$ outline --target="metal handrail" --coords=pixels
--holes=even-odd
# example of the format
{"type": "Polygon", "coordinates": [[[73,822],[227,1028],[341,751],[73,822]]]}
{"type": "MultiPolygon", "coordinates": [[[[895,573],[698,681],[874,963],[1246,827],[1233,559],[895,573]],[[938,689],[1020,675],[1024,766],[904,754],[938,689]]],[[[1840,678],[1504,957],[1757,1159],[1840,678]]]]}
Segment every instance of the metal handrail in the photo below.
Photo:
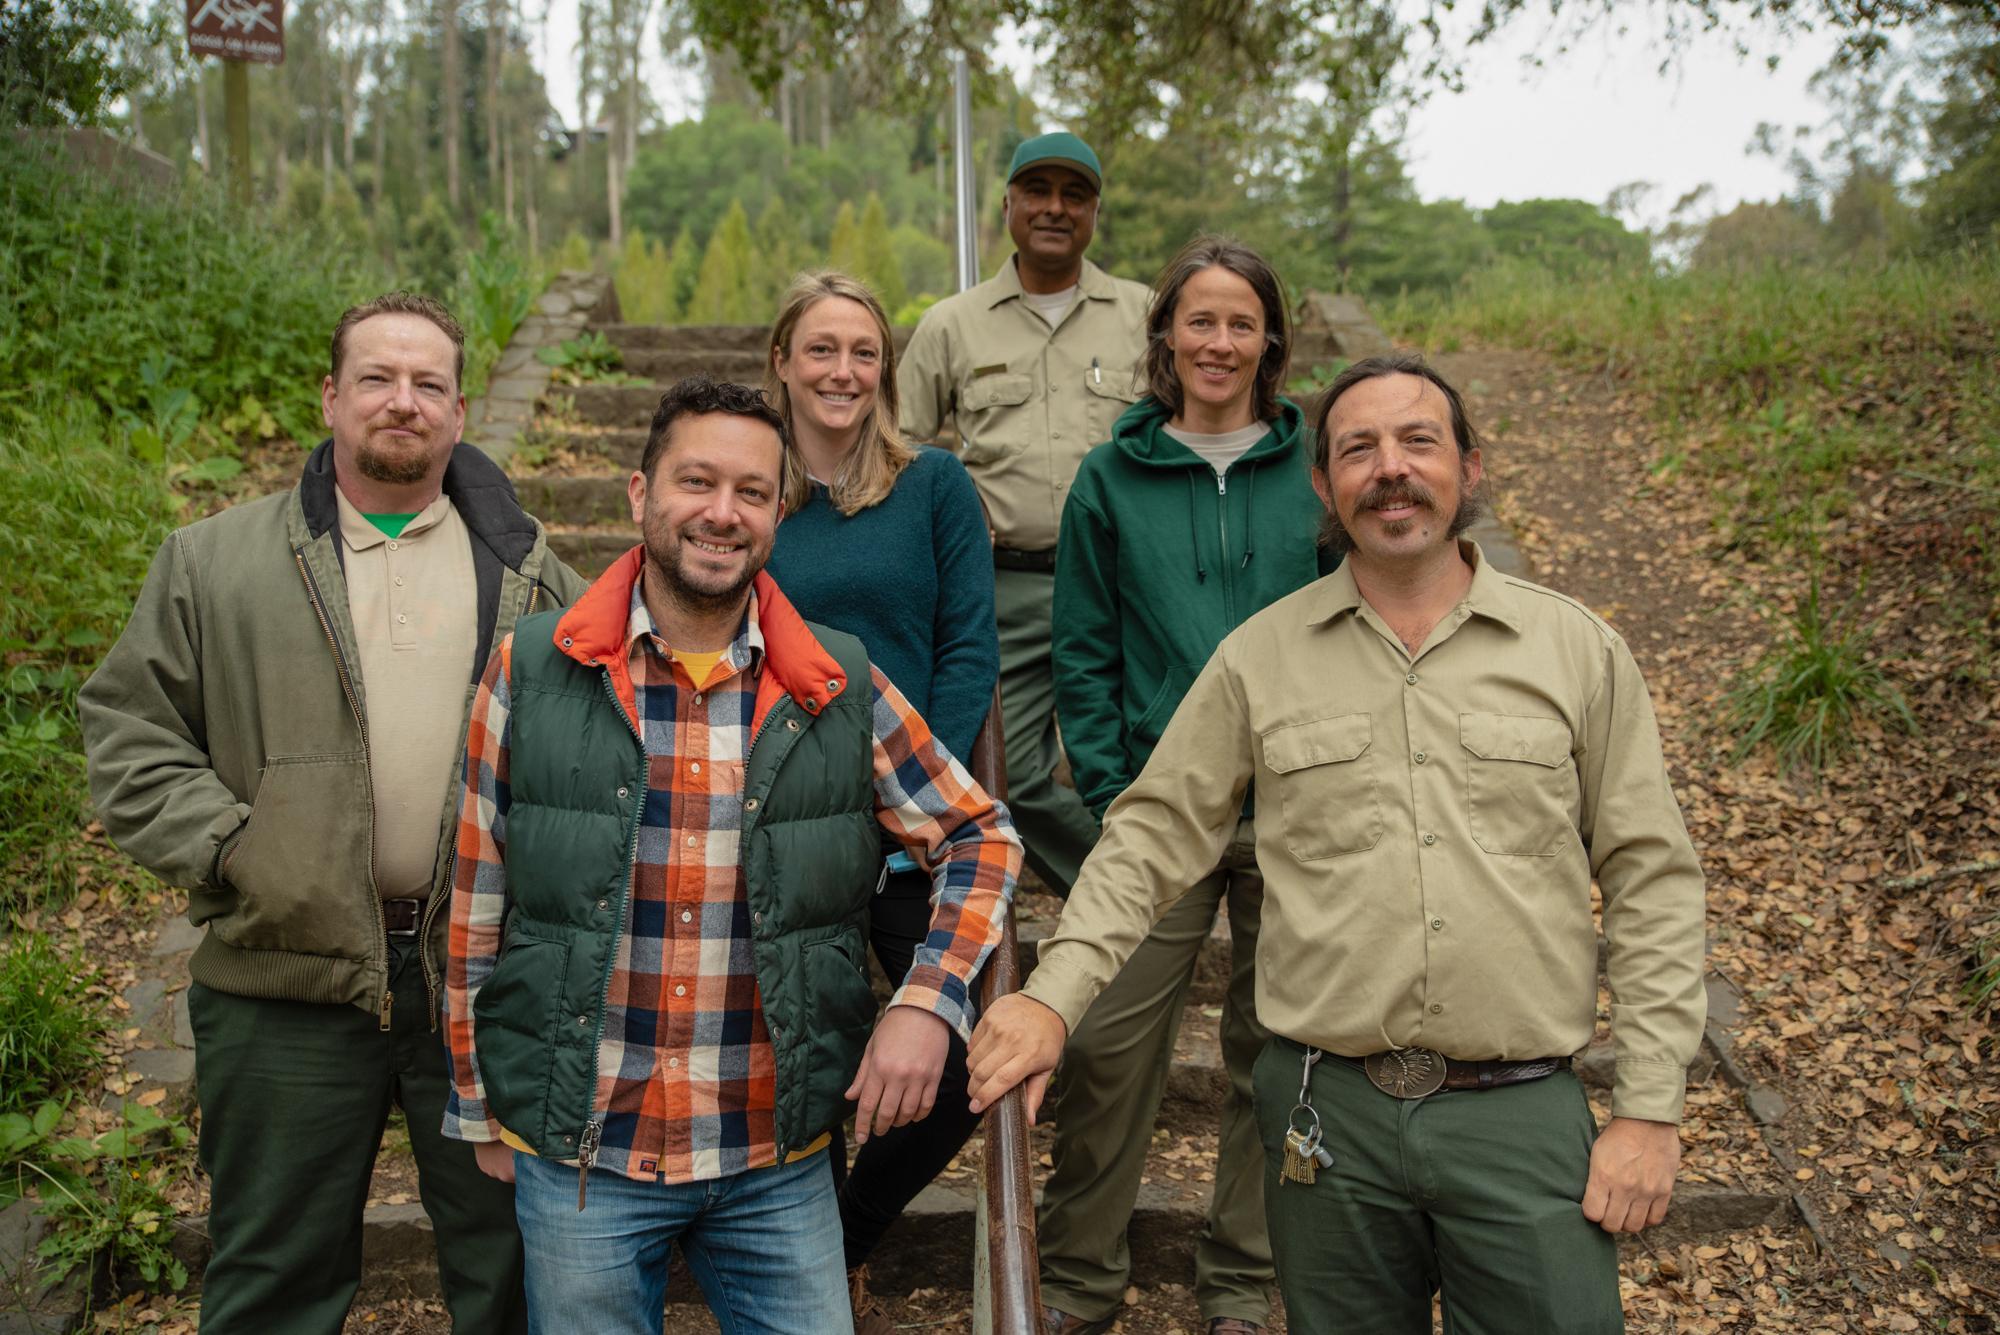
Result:
{"type": "MultiPolygon", "coordinates": [[[[984,1147],[979,1219],[984,1235],[985,1285],[976,1285],[976,1329],[983,1335],[1037,1335],[1041,1305],[1036,1219],[1031,1170],[1032,1156],[1024,1088],[1017,1086],[991,1107],[983,1117],[984,1147]]],[[[974,779],[997,800],[1005,800],[1006,780],[998,693],[975,742],[969,768],[974,779]]],[[[1019,988],[1018,947],[1011,904],[1003,915],[1001,940],[983,970],[980,998],[982,1009],[1019,988]]]]}

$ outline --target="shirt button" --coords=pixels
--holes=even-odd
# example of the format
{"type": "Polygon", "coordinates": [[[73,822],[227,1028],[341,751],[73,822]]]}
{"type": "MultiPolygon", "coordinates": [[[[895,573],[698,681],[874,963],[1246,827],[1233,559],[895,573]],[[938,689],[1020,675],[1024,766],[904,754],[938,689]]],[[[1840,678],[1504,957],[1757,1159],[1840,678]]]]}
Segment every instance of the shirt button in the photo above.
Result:
{"type": "Polygon", "coordinates": [[[1442,1004],[1435,1003],[1430,1006],[1430,1013],[1435,1014],[1441,1014],[1444,1009],[1442,1004]]]}
{"type": "Polygon", "coordinates": [[[394,551],[399,549],[398,541],[392,540],[387,543],[388,550],[394,551]]]}
{"type": "Polygon", "coordinates": [[[1419,751],[1414,754],[1414,762],[1420,765],[1427,762],[1427,755],[1424,751],[1419,751]]]}
{"type": "Polygon", "coordinates": [[[691,922],[692,916],[691,911],[684,909],[680,916],[683,923],[691,922]]]}
{"type": "Polygon", "coordinates": [[[394,578],[394,584],[398,587],[404,586],[405,582],[404,577],[399,576],[394,578]]]}
{"type": "Polygon", "coordinates": [[[1418,683],[1418,675],[1412,672],[1406,675],[1406,683],[1410,685],[1414,685],[1418,683]]]}
{"type": "Polygon", "coordinates": [[[1422,843],[1427,846],[1436,844],[1436,836],[1431,833],[1426,833],[1422,835],[1422,843]]]}
{"type": "Polygon", "coordinates": [[[1433,930],[1442,930],[1444,924],[1441,918],[1433,918],[1430,923],[1433,930]]]}
{"type": "Polygon", "coordinates": [[[399,624],[407,623],[408,619],[407,614],[398,614],[397,620],[399,624]]]}
{"type": "Polygon", "coordinates": [[[704,703],[705,697],[703,693],[697,692],[693,697],[692,702],[696,705],[700,705],[704,703]]]}
{"type": "Polygon", "coordinates": [[[696,835],[688,835],[686,838],[686,844],[690,847],[696,846],[698,839],[696,835]]]}
{"type": "Polygon", "coordinates": [[[668,1065],[672,1069],[677,1069],[680,1065],[678,1057],[673,1057],[669,1059],[668,1065]]]}
{"type": "Polygon", "coordinates": [[[677,985],[675,989],[675,995],[678,997],[683,997],[687,994],[685,985],[677,985]]]}
{"type": "Polygon", "coordinates": [[[700,762],[690,762],[690,769],[692,773],[699,774],[701,770],[700,762]]]}

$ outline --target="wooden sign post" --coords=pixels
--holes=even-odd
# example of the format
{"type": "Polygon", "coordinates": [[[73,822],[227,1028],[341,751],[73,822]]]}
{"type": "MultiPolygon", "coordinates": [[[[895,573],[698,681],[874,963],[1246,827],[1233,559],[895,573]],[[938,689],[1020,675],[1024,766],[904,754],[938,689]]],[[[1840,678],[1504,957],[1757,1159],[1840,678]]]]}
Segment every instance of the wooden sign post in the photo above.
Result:
{"type": "Polygon", "coordinates": [[[282,64],[284,56],[283,0],[186,0],[187,36],[191,53],[197,57],[214,55],[224,61],[225,123],[228,140],[232,193],[239,206],[247,207],[251,200],[251,171],[248,63],[282,64]]]}

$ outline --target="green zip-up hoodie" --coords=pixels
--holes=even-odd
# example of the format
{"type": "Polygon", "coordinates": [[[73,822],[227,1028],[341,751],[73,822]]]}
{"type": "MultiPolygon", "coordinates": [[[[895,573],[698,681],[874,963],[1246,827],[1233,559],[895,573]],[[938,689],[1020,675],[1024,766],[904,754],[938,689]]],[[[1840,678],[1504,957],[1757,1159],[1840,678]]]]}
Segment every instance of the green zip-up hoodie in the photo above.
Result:
{"type": "Polygon", "coordinates": [[[1339,561],[1315,545],[1323,508],[1310,484],[1307,437],[1300,408],[1282,398],[1273,429],[1218,477],[1206,461],[1163,431],[1171,416],[1162,402],[1148,395],[1119,416],[1112,439],[1086,455],[1065,506],[1058,549],[1053,621],[1053,651],[1057,712],[1077,789],[1097,816],[1137,777],[1192,681],[1223,637],[1257,611],[1330,571],[1339,561]]]}
{"type": "MultiPolygon", "coordinates": [[[[234,507],[171,534],[158,552],[122,636],[78,695],[92,797],[107,832],[126,853],[171,884],[189,888],[189,918],[208,929],[189,962],[193,979],[214,990],[245,996],[355,1005],[386,1017],[389,1005],[383,913],[372,873],[373,807],[364,692],[396,685],[362,681],[340,550],[331,441],[308,457],[296,488],[234,507]]],[[[463,710],[467,712],[489,649],[532,609],[565,606],[587,586],[546,548],[542,526],[520,508],[510,481],[479,448],[460,443],[452,454],[442,484],[468,528],[476,581],[478,645],[468,671],[463,710]]],[[[437,1011],[457,783],[439,789],[439,851],[419,950],[437,1011]]]]}

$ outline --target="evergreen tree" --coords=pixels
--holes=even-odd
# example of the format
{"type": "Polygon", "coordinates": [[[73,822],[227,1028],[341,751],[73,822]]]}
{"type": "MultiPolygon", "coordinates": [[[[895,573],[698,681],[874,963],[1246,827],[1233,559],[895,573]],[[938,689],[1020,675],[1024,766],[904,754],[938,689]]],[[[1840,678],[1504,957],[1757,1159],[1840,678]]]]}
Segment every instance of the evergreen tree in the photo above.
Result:
{"type": "Polygon", "coordinates": [[[458,285],[462,264],[462,241],[448,208],[440,196],[430,193],[412,225],[404,247],[399,252],[407,286],[449,303],[458,285]]]}
{"type": "Polygon", "coordinates": [[[686,321],[692,303],[700,269],[702,255],[694,240],[690,227],[683,224],[674,240],[668,264],[667,285],[674,319],[686,321]]]}
{"type": "Polygon", "coordinates": [[[774,196],[760,214],[755,229],[755,243],[759,263],[752,281],[753,304],[768,318],[774,316],[785,291],[799,271],[815,267],[815,257],[810,242],[799,225],[799,216],[774,196]]]}
{"type": "Polygon", "coordinates": [[[594,266],[589,242],[577,227],[572,226],[563,238],[554,260],[554,267],[557,271],[588,270],[594,266]]]}
{"type": "Polygon", "coordinates": [[[614,281],[624,319],[633,323],[651,324],[666,323],[673,318],[671,294],[668,282],[668,264],[664,248],[657,240],[649,241],[642,229],[635,227],[628,230],[620,250],[614,281]]]}
{"type": "Polygon", "coordinates": [[[872,191],[868,196],[859,226],[858,246],[861,266],[858,272],[871,287],[886,309],[893,313],[906,305],[908,293],[891,235],[886,209],[879,195],[872,191]]]}
{"type": "Polygon", "coordinates": [[[832,267],[855,277],[865,277],[865,257],[862,252],[859,224],[851,201],[844,201],[837,212],[829,246],[829,262],[832,267]]]}
{"type": "Polygon", "coordinates": [[[753,309],[751,287],[756,258],[748,217],[740,201],[734,200],[711,238],[702,265],[688,315],[689,323],[706,324],[752,323],[759,318],[753,309]]]}

